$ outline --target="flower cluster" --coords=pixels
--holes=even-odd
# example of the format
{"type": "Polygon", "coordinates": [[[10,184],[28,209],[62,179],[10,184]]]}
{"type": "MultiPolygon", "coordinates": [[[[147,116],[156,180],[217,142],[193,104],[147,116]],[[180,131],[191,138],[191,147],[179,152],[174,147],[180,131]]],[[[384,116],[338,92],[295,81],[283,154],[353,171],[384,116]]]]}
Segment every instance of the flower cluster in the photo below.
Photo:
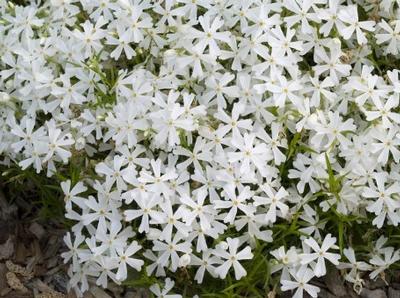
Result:
{"type": "Polygon", "coordinates": [[[386,241],[400,221],[400,115],[399,111],[400,81],[396,61],[400,56],[399,1],[339,0],[73,0],[30,1],[25,7],[0,0],[0,145],[1,163],[58,179],[64,194],[66,217],[75,223],[65,238],[69,251],[62,255],[70,265],[70,285],[79,295],[89,289],[91,279],[105,288],[110,280],[118,284],[130,278],[132,272],[139,271],[165,283],[165,289],[154,283],[150,290],[158,297],[182,297],[167,294],[175,285],[173,272],[184,270],[189,279],[199,283],[206,279],[240,279],[246,276],[252,259],[264,256],[282,290],[295,290],[294,297],[302,297],[304,291],[316,298],[319,288],[311,283],[313,278],[326,275],[328,263],[346,271],[346,279],[360,289],[365,277],[375,278],[400,259],[400,250],[395,250],[397,238],[386,241]],[[78,169],[78,175],[69,176],[71,166],[78,169]]]}

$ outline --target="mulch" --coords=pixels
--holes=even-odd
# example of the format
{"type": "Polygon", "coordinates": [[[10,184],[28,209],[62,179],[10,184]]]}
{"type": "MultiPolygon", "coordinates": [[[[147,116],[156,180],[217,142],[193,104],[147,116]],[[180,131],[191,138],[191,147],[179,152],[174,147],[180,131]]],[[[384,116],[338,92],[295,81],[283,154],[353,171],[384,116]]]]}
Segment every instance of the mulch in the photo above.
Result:
{"type": "Polygon", "coordinates": [[[1,191],[0,193],[0,297],[14,298],[36,297],[40,298],[55,297],[67,297],[67,265],[64,264],[60,256],[62,250],[65,250],[62,238],[65,232],[62,226],[52,221],[42,222],[37,216],[37,214],[32,214],[31,209],[25,210],[24,205],[14,203],[10,205],[1,191]]]}

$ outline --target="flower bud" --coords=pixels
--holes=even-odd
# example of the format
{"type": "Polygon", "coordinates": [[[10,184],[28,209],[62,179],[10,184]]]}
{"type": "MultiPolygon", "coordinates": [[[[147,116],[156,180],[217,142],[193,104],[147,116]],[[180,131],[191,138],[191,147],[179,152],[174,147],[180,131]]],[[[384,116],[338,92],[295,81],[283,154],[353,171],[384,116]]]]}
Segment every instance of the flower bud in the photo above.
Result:
{"type": "Polygon", "coordinates": [[[164,54],[166,57],[171,57],[176,56],[176,50],[174,49],[168,49],[170,50],[166,50],[164,54]]]}
{"type": "Polygon", "coordinates": [[[11,80],[7,80],[4,85],[5,85],[5,89],[9,89],[13,88],[14,80],[10,79],[11,80]]]}
{"type": "Polygon", "coordinates": [[[333,38],[333,42],[337,45],[341,45],[341,42],[339,38],[333,38]]]}
{"type": "Polygon", "coordinates": [[[190,264],[191,259],[189,254],[185,254],[181,256],[179,260],[179,266],[181,267],[185,267],[190,264]]]}
{"type": "Polygon", "coordinates": [[[228,249],[228,244],[224,241],[220,242],[218,245],[221,249],[226,250],[228,249]]]}
{"type": "Polygon", "coordinates": [[[4,92],[0,92],[0,103],[5,103],[9,102],[11,98],[9,94],[4,92]]]}
{"type": "Polygon", "coordinates": [[[85,146],[86,143],[84,138],[82,137],[81,137],[77,139],[75,145],[76,150],[82,150],[85,146]]]}

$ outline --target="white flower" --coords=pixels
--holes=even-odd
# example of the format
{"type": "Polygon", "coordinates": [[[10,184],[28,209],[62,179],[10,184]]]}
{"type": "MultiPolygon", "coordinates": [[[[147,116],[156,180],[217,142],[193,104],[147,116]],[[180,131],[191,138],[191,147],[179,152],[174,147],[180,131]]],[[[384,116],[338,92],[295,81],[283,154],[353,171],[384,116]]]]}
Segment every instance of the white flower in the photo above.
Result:
{"type": "Polygon", "coordinates": [[[315,2],[319,2],[320,1],[308,0],[285,0],[284,5],[288,10],[294,13],[294,15],[286,17],[284,19],[290,27],[297,23],[301,23],[301,29],[302,33],[310,33],[312,29],[311,25],[310,25],[309,21],[318,22],[320,21],[316,13],[312,12],[311,8],[313,8],[315,2]]]}
{"type": "Polygon", "coordinates": [[[340,47],[337,43],[333,42],[332,43],[329,48],[330,54],[330,58],[327,54],[326,50],[320,47],[316,52],[316,57],[317,55],[316,61],[319,63],[313,67],[317,75],[320,75],[329,71],[329,75],[334,84],[339,83],[339,79],[345,76],[348,76],[351,70],[351,66],[343,63],[340,61],[340,57],[342,54],[340,47]]]}
{"type": "Polygon", "coordinates": [[[389,43],[385,51],[386,53],[395,55],[398,54],[399,50],[400,32],[400,22],[397,20],[393,22],[390,22],[391,25],[390,25],[383,19],[378,23],[378,26],[382,28],[383,32],[376,34],[377,43],[380,44],[389,42],[389,43]],[[394,26],[394,30],[391,26],[394,26]]]}
{"type": "Polygon", "coordinates": [[[178,252],[185,254],[191,253],[191,243],[186,241],[179,242],[183,239],[177,233],[173,239],[165,239],[165,243],[157,240],[154,241],[153,251],[160,252],[159,259],[158,257],[157,263],[164,267],[168,266],[169,261],[170,263],[171,269],[173,272],[178,268],[180,259],[178,252]]]}
{"type": "Polygon", "coordinates": [[[213,76],[207,79],[206,83],[207,89],[204,93],[201,98],[201,103],[204,104],[211,105],[217,103],[219,109],[220,108],[225,109],[227,105],[226,103],[227,99],[231,98],[235,98],[239,96],[239,90],[236,85],[230,86],[226,86],[236,77],[232,74],[228,73],[224,73],[223,75],[213,76]]]}
{"type": "Polygon", "coordinates": [[[276,221],[277,213],[277,207],[280,211],[279,216],[284,218],[288,214],[289,207],[281,201],[289,195],[282,186],[277,192],[271,188],[268,184],[260,185],[260,189],[267,195],[267,197],[257,196],[254,197],[254,206],[263,206],[267,205],[268,210],[265,216],[265,221],[273,223],[276,221]]]}
{"type": "Polygon", "coordinates": [[[193,152],[187,149],[179,146],[173,152],[174,154],[188,157],[186,160],[176,166],[180,170],[187,169],[189,165],[193,163],[196,170],[200,170],[201,166],[200,162],[209,162],[212,160],[212,156],[209,151],[210,147],[202,137],[198,137],[194,145],[193,152]]]}
{"type": "Polygon", "coordinates": [[[381,254],[377,255],[374,255],[370,261],[369,261],[376,269],[369,274],[370,278],[372,279],[376,278],[376,276],[382,272],[390,266],[400,260],[400,251],[398,250],[395,251],[393,247],[387,247],[382,250],[381,254]]]}
{"type": "Polygon", "coordinates": [[[70,151],[66,150],[63,146],[69,146],[74,143],[71,134],[61,135],[62,131],[61,129],[57,129],[54,121],[47,122],[48,136],[48,152],[43,161],[47,161],[51,159],[53,155],[57,155],[65,164],[72,155],[70,151]]]}
{"type": "Polygon", "coordinates": [[[392,121],[400,125],[400,115],[395,112],[390,111],[399,105],[399,99],[395,96],[391,95],[383,106],[382,102],[380,98],[373,97],[372,99],[377,110],[371,111],[366,111],[365,113],[368,121],[372,121],[376,119],[381,118],[383,128],[389,128],[393,126],[392,121]]]}
{"type": "Polygon", "coordinates": [[[317,297],[320,290],[317,286],[311,285],[307,283],[314,277],[313,271],[305,266],[301,266],[298,270],[292,269],[289,271],[291,276],[294,278],[294,281],[290,280],[281,280],[281,289],[284,291],[290,290],[297,289],[295,293],[292,297],[297,298],[303,298],[303,291],[305,291],[312,297],[317,297]]]}
{"type": "Polygon", "coordinates": [[[342,21],[338,18],[338,14],[341,7],[340,2],[341,4],[341,0],[329,0],[328,3],[328,8],[324,9],[319,9],[318,12],[318,16],[319,16],[321,20],[326,21],[320,28],[319,30],[324,36],[328,36],[331,31],[332,30],[334,25],[340,33],[344,28],[344,25],[342,21]]]}
{"type": "Polygon", "coordinates": [[[365,34],[362,30],[370,31],[374,31],[375,21],[359,21],[358,16],[357,5],[351,5],[341,10],[338,15],[338,18],[348,25],[339,32],[345,39],[349,39],[353,34],[355,30],[357,39],[358,44],[363,44],[367,42],[367,37],[366,39],[365,34]]]}
{"type": "Polygon", "coordinates": [[[375,185],[366,187],[362,194],[365,197],[369,199],[377,199],[374,201],[369,203],[365,210],[373,213],[377,216],[372,223],[376,225],[381,228],[387,215],[392,222],[396,227],[400,221],[400,216],[396,213],[400,207],[400,201],[398,197],[393,195],[400,193],[400,183],[395,182],[388,187],[385,186],[387,179],[386,174],[382,173],[377,173],[373,176],[376,182],[376,187],[375,185]]]}
{"type": "Polygon", "coordinates": [[[222,19],[216,16],[213,20],[210,20],[210,14],[206,14],[203,16],[199,16],[198,20],[203,30],[202,32],[197,30],[192,32],[192,38],[197,39],[197,44],[196,42],[195,47],[200,49],[202,52],[208,46],[210,54],[213,56],[216,56],[220,54],[220,49],[216,41],[221,41],[227,43],[229,43],[230,32],[227,31],[223,32],[217,32],[217,30],[221,28],[224,23],[222,19]]]}
{"type": "Polygon", "coordinates": [[[230,209],[228,213],[224,218],[224,222],[229,223],[233,223],[234,220],[239,209],[240,210],[247,215],[250,216],[254,213],[255,209],[252,205],[246,203],[246,201],[252,197],[253,193],[251,192],[249,187],[245,187],[237,196],[236,191],[234,186],[229,185],[224,188],[224,194],[228,200],[218,200],[213,202],[216,209],[225,209],[229,208],[230,209]]]}
{"type": "MultiPolygon", "coordinates": [[[[288,100],[294,104],[297,104],[301,101],[298,95],[298,91],[302,89],[302,86],[299,81],[295,80],[288,80],[283,76],[277,76],[277,83],[267,83],[265,89],[273,93],[275,105],[279,107],[283,107],[288,100]]],[[[258,89],[259,93],[262,93],[263,90],[258,89]]]]}
{"type": "Polygon", "coordinates": [[[330,249],[334,249],[338,247],[335,244],[336,238],[331,236],[329,233],[324,239],[320,247],[317,242],[312,238],[307,239],[303,242],[315,252],[311,253],[306,253],[301,256],[301,264],[308,264],[313,261],[317,260],[314,270],[315,275],[318,277],[325,275],[326,273],[325,259],[329,260],[329,261],[335,265],[339,264],[338,260],[339,260],[341,255],[328,252],[326,252],[330,249]]]}
{"type": "Polygon", "coordinates": [[[133,209],[129,209],[124,211],[125,220],[129,222],[141,216],[141,222],[137,232],[142,233],[148,233],[150,229],[150,220],[153,219],[157,222],[161,221],[163,217],[163,214],[154,208],[159,205],[162,201],[161,197],[156,194],[153,194],[149,197],[140,194],[134,198],[135,202],[136,202],[140,209],[135,210],[133,209]]]}
{"type": "Polygon", "coordinates": [[[178,129],[187,130],[194,130],[193,122],[189,119],[184,119],[183,116],[185,111],[184,108],[179,106],[180,105],[176,105],[171,109],[160,110],[152,115],[153,121],[153,127],[157,133],[154,138],[155,143],[159,146],[163,145],[166,141],[169,147],[180,144],[180,140],[179,136],[178,129]]]}
{"type": "Polygon", "coordinates": [[[67,263],[72,257],[72,265],[75,270],[80,267],[79,266],[78,264],[79,256],[83,251],[84,253],[84,249],[79,248],[79,247],[83,242],[85,239],[85,237],[78,233],[73,236],[75,236],[74,241],[72,241],[71,236],[72,235],[68,232],[63,238],[64,242],[67,246],[70,251],[65,252],[60,255],[64,259],[64,263],[67,263]]]}
{"type": "Polygon", "coordinates": [[[159,237],[160,240],[164,240],[172,238],[173,227],[178,231],[181,236],[188,237],[188,232],[192,229],[179,220],[183,217],[183,212],[180,210],[174,211],[170,200],[166,199],[160,206],[162,217],[158,219],[157,223],[164,225],[161,233],[159,237]]]}
{"type": "Polygon", "coordinates": [[[118,60],[123,50],[128,60],[129,59],[131,59],[134,55],[135,57],[136,53],[131,47],[129,43],[133,41],[133,39],[131,39],[131,35],[129,31],[125,31],[125,29],[121,25],[117,25],[117,29],[118,39],[112,36],[107,36],[107,44],[116,45],[118,46],[111,52],[110,56],[115,59],[118,60]]]}
{"type": "Polygon", "coordinates": [[[371,269],[370,265],[362,261],[356,261],[355,253],[353,248],[349,247],[344,249],[343,252],[346,257],[349,261],[349,263],[343,263],[341,262],[338,267],[340,269],[351,269],[350,273],[347,274],[351,275],[354,275],[356,272],[361,271],[366,271],[371,269]]]}
{"type": "Polygon", "coordinates": [[[239,120],[240,114],[244,112],[245,106],[241,104],[237,103],[233,106],[231,118],[224,110],[220,109],[218,111],[214,116],[222,122],[223,122],[222,126],[220,127],[221,133],[226,134],[231,131],[232,131],[234,137],[240,135],[240,131],[248,130],[252,130],[252,120],[248,119],[239,120]]]}
{"type": "Polygon", "coordinates": [[[173,294],[168,294],[168,292],[170,292],[174,286],[175,283],[169,278],[166,278],[165,280],[165,284],[163,288],[160,288],[159,284],[155,284],[153,285],[149,288],[152,293],[157,297],[166,298],[179,298],[183,297],[181,295],[173,294]]]}
{"type": "Polygon", "coordinates": [[[127,276],[127,264],[138,271],[140,271],[143,264],[144,264],[143,260],[132,258],[132,255],[136,253],[137,251],[141,249],[141,246],[135,241],[133,241],[125,250],[123,249],[119,249],[117,246],[117,251],[119,259],[119,263],[118,270],[116,275],[116,279],[119,280],[125,280],[127,276]]]}
{"type": "Polygon", "coordinates": [[[190,264],[195,266],[199,266],[199,267],[196,272],[196,274],[194,278],[198,283],[202,283],[204,276],[204,275],[206,271],[210,273],[213,277],[216,277],[215,271],[215,267],[212,265],[219,264],[220,264],[220,259],[217,257],[212,255],[212,250],[208,250],[204,252],[203,251],[202,258],[197,257],[196,255],[192,255],[191,258],[191,262],[190,264]]]}
{"type": "Polygon", "coordinates": [[[112,168],[107,165],[107,164],[103,162],[96,165],[96,172],[101,175],[105,175],[110,182],[112,183],[116,183],[119,190],[124,190],[128,187],[127,186],[123,178],[124,174],[124,170],[122,169],[121,169],[123,165],[125,162],[125,158],[122,156],[116,155],[113,160],[113,166],[112,168]]]}
{"type": "Polygon", "coordinates": [[[84,208],[85,203],[84,202],[85,199],[82,197],[77,195],[86,191],[87,187],[82,184],[84,183],[80,182],[79,182],[71,188],[71,180],[67,180],[60,183],[60,185],[65,196],[64,195],[64,200],[67,209],[72,209],[72,203],[76,204],[82,208],[84,208]]]}
{"type": "Polygon", "coordinates": [[[228,237],[226,240],[227,242],[227,251],[220,247],[214,250],[213,254],[223,259],[225,259],[224,263],[215,269],[215,273],[221,278],[225,278],[230,268],[233,266],[235,274],[235,277],[237,280],[240,279],[247,274],[247,273],[243,267],[238,261],[243,260],[252,259],[253,255],[249,246],[246,246],[245,248],[238,252],[238,250],[240,243],[238,238],[233,239],[228,237]]]}
{"type": "Polygon", "coordinates": [[[274,262],[272,267],[271,270],[272,273],[282,270],[281,276],[280,280],[289,280],[290,278],[289,273],[289,269],[294,267],[298,265],[300,258],[295,248],[296,247],[292,247],[286,251],[284,247],[282,246],[270,252],[273,257],[275,258],[278,263],[277,264],[274,262]]]}
{"type": "Polygon", "coordinates": [[[243,137],[239,135],[235,138],[232,138],[231,141],[232,145],[240,151],[238,152],[229,152],[228,155],[229,161],[233,163],[234,162],[240,161],[241,165],[240,170],[242,174],[250,173],[253,167],[257,168],[263,176],[266,176],[266,172],[267,170],[265,166],[266,161],[269,159],[270,153],[265,143],[254,144],[256,135],[244,133],[243,137]]]}
{"type": "Polygon", "coordinates": [[[380,128],[373,130],[371,134],[373,138],[379,141],[372,143],[372,153],[379,154],[377,160],[379,162],[383,164],[387,163],[389,156],[390,152],[392,156],[396,163],[400,160],[400,152],[397,148],[398,145],[400,145],[400,140],[397,136],[397,129],[392,127],[387,130],[380,128]]]}
{"type": "Polygon", "coordinates": [[[133,102],[128,102],[130,103],[116,105],[114,108],[114,113],[109,112],[105,120],[109,127],[109,131],[105,134],[104,139],[108,140],[111,136],[118,146],[122,145],[123,143],[127,144],[130,149],[137,143],[137,130],[146,130],[148,127],[146,119],[140,119],[140,112],[135,106],[133,102]]]}
{"type": "Polygon", "coordinates": [[[181,211],[185,222],[188,225],[192,225],[193,221],[194,221],[198,218],[201,228],[204,231],[211,229],[211,223],[213,220],[216,213],[212,204],[205,205],[205,201],[207,196],[207,191],[203,188],[196,192],[195,200],[191,199],[187,194],[182,194],[179,199],[180,199],[181,203],[189,207],[181,211]]]}
{"type": "Polygon", "coordinates": [[[313,129],[317,132],[311,139],[312,145],[313,143],[316,148],[321,147],[327,148],[331,146],[334,141],[338,141],[340,145],[344,148],[350,145],[350,141],[345,134],[353,131],[357,128],[353,123],[353,119],[348,119],[344,122],[338,111],[334,112],[336,113],[330,112],[328,113],[329,123],[322,113],[317,113],[318,120],[314,121],[315,118],[312,118],[308,121],[313,124],[313,129]]]}
{"type": "Polygon", "coordinates": [[[95,25],[94,25],[88,20],[82,25],[83,29],[83,33],[76,28],[73,33],[76,38],[81,42],[84,47],[85,51],[85,57],[89,57],[93,52],[98,53],[103,47],[100,41],[105,37],[105,31],[101,27],[106,24],[106,20],[101,16],[97,21],[95,25]]]}
{"type": "Polygon", "coordinates": [[[174,169],[164,169],[164,164],[163,166],[161,159],[156,160],[152,160],[150,161],[152,172],[153,170],[153,175],[146,170],[142,170],[138,179],[138,181],[145,184],[145,188],[149,191],[156,193],[162,193],[167,196],[169,195],[171,191],[166,182],[177,177],[177,174],[174,169]],[[166,173],[162,173],[163,170],[166,173]]]}

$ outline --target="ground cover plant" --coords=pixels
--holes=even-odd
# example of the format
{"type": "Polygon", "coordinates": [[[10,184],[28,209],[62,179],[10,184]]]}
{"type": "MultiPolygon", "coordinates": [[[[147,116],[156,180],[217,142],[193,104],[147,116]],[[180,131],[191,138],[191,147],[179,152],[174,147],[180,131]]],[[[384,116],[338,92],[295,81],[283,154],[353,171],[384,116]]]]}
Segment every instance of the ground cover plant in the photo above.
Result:
{"type": "Polygon", "coordinates": [[[325,275],[330,268],[337,267],[359,294],[366,279],[384,278],[399,266],[400,254],[400,166],[399,61],[400,41],[399,1],[395,0],[158,0],[84,0],[10,1],[0,0],[0,145],[2,180],[17,194],[29,180],[36,191],[31,199],[41,206],[45,217],[65,215],[65,224],[69,230],[64,239],[69,250],[61,255],[69,265],[70,287],[79,296],[89,289],[89,280],[106,289],[110,282],[131,287],[148,287],[155,297],[264,297],[270,293],[290,291],[294,297],[317,296],[321,289],[312,281],[325,275]]]}

